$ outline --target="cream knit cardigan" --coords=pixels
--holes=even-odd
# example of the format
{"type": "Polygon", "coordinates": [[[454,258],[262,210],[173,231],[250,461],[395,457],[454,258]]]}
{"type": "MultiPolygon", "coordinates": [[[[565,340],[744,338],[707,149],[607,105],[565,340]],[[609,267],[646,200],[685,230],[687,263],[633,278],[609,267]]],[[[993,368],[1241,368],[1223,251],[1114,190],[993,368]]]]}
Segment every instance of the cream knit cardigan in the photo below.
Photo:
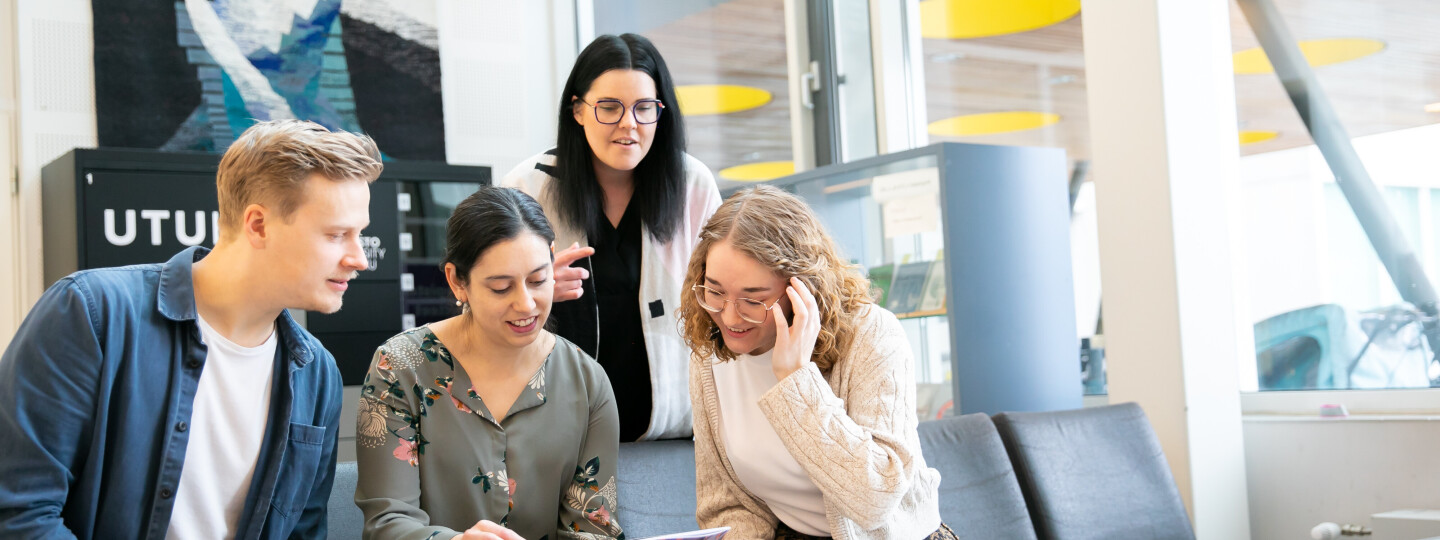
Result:
{"type": "MultiPolygon", "coordinates": [[[[863,307],[850,352],[823,375],[812,362],[781,381],[762,396],[758,405],[787,449],[820,489],[833,538],[921,540],[939,528],[938,492],[939,472],[926,466],[918,439],[912,355],[907,337],[893,313],[872,305],[863,307]]],[[[727,540],[772,539],[778,520],[763,501],[749,492],[736,478],[719,435],[720,409],[710,359],[691,355],[690,392],[693,403],[696,460],[697,520],[702,528],[731,526],[727,540]]]]}

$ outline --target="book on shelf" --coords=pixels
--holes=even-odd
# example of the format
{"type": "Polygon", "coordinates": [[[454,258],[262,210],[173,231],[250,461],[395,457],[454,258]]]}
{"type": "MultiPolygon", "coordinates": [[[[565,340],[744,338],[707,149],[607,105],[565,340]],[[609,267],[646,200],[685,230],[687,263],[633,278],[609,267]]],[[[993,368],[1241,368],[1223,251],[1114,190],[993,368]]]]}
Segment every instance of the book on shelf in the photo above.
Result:
{"type": "Polygon", "coordinates": [[[945,299],[946,295],[945,284],[945,259],[938,259],[931,262],[927,274],[921,300],[917,311],[928,312],[937,311],[945,308],[945,299]]]}
{"type": "Polygon", "coordinates": [[[896,268],[891,286],[886,299],[885,308],[896,314],[905,314],[919,310],[931,262],[917,262],[902,264],[896,268]]]}

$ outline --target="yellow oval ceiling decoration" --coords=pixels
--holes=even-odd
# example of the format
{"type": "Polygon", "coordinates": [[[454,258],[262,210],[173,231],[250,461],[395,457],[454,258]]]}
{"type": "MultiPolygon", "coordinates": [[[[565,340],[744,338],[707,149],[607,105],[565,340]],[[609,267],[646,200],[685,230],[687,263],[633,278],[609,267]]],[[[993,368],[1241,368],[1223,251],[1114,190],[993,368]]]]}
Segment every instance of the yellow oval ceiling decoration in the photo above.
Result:
{"type": "Polygon", "coordinates": [[[1241,130],[1239,133],[1239,144],[1244,145],[1253,144],[1272,140],[1278,137],[1279,131],[1249,130],[1241,130]]]}
{"type": "Polygon", "coordinates": [[[971,136],[1015,132],[1039,128],[1057,123],[1060,119],[1060,115],[1033,111],[1007,111],[1001,112],[974,114],[958,116],[929,123],[928,132],[933,135],[948,136],[971,136]]]}
{"type": "Polygon", "coordinates": [[[794,174],[795,168],[793,161],[773,161],[752,163],[730,167],[719,171],[719,176],[723,179],[737,181],[755,182],[775,179],[794,174]]]}
{"type": "Polygon", "coordinates": [[[675,88],[682,113],[687,116],[727,114],[760,107],[770,102],[773,97],[770,92],[758,88],[736,85],[682,85],[675,88]]]}
{"type": "MultiPolygon", "coordinates": [[[[1354,60],[1380,52],[1386,47],[1385,43],[1379,40],[1360,38],[1332,38],[1334,39],[1302,40],[1297,44],[1311,66],[1324,66],[1354,60]]],[[[1262,49],[1257,47],[1236,52],[1233,56],[1234,72],[1241,75],[1274,73],[1273,67],[1262,49]]]]}
{"type": "Polygon", "coordinates": [[[920,3],[920,13],[922,37],[936,39],[966,39],[1018,33],[1041,28],[1067,20],[1081,11],[1081,0],[925,0],[920,3]]]}

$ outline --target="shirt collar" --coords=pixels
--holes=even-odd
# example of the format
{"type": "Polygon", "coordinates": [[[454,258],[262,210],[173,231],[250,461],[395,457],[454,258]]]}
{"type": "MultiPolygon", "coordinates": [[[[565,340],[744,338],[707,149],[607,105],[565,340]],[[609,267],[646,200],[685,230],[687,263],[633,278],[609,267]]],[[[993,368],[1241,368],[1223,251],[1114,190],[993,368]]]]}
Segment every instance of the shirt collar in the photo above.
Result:
{"type": "Polygon", "coordinates": [[[158,295],[158,309],[163,316],[174,321],[193,321],[197,316],[194,296],[193,273],[193,264],[201,259],[211,251],[207,248],[195,246],[179,252],[162,265],[160,276],[158,295]]]}
{"type": "MultiPolygon", "coordinates": [[[[197,245],[186,249],[178,253],[162,265],[159,284],[158,309],[163,316],[174,321],[193,321],[198,317],[194,294],[193,273],[193,264],[206,256],[211,250],[197,245]]],[[[302,367],[312,360],[314,355],[310,348],[300,336],[304,335],[304,330],[286,310],[281,312],[276,322],[282,343],[296,367],[302,367]]]]}

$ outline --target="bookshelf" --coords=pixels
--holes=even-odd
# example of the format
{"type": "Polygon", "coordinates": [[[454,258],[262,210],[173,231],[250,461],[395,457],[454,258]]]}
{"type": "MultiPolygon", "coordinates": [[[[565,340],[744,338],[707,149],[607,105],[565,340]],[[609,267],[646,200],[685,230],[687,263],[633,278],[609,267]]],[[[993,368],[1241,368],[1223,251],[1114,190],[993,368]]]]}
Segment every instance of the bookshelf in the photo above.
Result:
{"type": "Polygon", "coordinates": [[[937,309],[921,311],[916,311],[905,313],[901,313],[895,314],[897,318],[902,320],[929,317],[946,316],[946,309],[942,308],[941,309],[937,309]]]}

